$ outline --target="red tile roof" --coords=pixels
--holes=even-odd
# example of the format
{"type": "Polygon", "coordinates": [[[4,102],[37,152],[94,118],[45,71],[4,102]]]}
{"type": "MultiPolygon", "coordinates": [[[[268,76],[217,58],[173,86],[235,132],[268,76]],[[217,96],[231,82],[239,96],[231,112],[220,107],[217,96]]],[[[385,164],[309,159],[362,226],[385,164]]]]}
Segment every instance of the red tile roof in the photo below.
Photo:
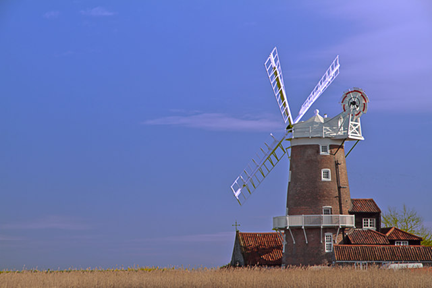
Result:
{"type": "Polygon", "coordinates": [[[350,230],[352,231],[348,231],[347,236],[351,244],[364,245],[389,245],[390,243],[386,235],[376,231],[368,229],[369,230],[355,229],[350,230]]]}
{"type": "Polygon", "coordinates": [[[352,206],[349,212],[353,212],[351,213],[357,212],[376,213],[381,213],[381,211],[373,199],[352,199],[351,198],[352,206]]]}
{"type": "Polygon", "coordinates": [[[239,239],[242,251],[243,256],[245,261],[245,265],[281,265],[283,253],[282,252],[282,240],[279,235],[275,232],[271,233],[243,233],[239,232],[239,239]]]}
{"type": "Polygon", "coordinates": [[[432,247],[420,246],[404,246],[382,245],[334,245],[335,256],[336,262],[359,261],[367,261],[380,262],[384,261],[407,262],[416,262],[423,261],[432,262],[432,247]]]}
{"type": "Polygon", "coordinates": [[[382,228],[381,231],[386,234],[387,238],[390,240],[403,240],[407,241],[412,240],[422,241],[422,238],[413,234],[407,232],[395,227],[392,227],[388,228],[382,228]]]}

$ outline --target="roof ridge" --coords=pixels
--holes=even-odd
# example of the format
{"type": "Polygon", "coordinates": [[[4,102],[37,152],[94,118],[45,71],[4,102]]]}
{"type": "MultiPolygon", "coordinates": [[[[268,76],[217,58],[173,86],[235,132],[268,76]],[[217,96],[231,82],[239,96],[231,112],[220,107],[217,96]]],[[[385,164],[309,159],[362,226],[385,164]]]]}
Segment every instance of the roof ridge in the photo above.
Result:
{"type": "Polygon", "coordinates": [[[373,233],[377,233],[378,234],[381,236],[387,237],[386,236],[386,234],[380,232],[372,229],[366,229],[372,231],[373,233]]]}
{"type": "Polygon", "coordinates": [[[398,230],[399,231],[403,233],[408,234],[412,236],[417,237],[423,239],[423,238],[419,236],[414,234],[401,229],[396,227],[393,227],[393,228],[398,230]]]}
{"type": "Polygon", "coordinates": [[[239,234],[272,234],[277,235],[278,232],[240,232],[239,230],[239,234]]]}
{"type": "Polygon", "coordinates": [[[390,228],[388,232],[385,234],[388,236],[393,232],[396,227],[392,226],[394,227],[388,227],[390,228]]]}

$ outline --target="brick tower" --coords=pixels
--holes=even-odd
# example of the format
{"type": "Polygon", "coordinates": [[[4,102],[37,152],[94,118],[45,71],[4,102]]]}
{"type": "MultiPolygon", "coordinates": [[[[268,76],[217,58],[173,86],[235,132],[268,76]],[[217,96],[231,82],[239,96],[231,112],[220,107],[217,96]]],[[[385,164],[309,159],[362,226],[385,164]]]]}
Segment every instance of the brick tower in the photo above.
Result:
{"type": "Polygon", "coordinates": [[[332,262],[333,243],[340,241],[345,228],[354,227],[354,217],[348,214],[351,202],[345,158],[344,143],[348,140],[362,140],[361,134],[351,135],[342,132],[344,127],[338,127],[348,115],[341,114],[331,119],[323,118],[318,113],[310,119],[294,125],[292,135],[289,179],[287,199],[287,216],[275,217],[276,229],[285,231],[283,264],[287,265],[320,265],[332,262]],[[331,133],[337,130],[341,133],[331,133]]]}

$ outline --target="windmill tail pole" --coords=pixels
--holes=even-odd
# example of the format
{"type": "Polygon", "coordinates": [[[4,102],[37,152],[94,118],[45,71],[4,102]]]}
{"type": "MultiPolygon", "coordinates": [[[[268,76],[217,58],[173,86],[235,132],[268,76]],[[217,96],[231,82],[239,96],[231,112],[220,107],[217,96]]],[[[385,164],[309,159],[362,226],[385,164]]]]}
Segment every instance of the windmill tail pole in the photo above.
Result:
{"type": "Polygon", "coordinates": [[[359,140],[357,140],[355,144],[353,146],[348,152],[345,156],[346,159],[347,157],[357,144],[358,144],[359,140]]]}

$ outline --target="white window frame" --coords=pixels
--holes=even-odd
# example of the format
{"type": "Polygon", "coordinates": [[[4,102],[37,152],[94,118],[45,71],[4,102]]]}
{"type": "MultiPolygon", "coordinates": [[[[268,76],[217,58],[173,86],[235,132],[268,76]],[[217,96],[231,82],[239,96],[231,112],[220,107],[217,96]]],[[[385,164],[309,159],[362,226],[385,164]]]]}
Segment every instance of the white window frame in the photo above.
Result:
{"type": "Polygon", "coordinates": [[[362,221],[362,225],[363,229],[371,229],[376,230],[376,219],[374,218],[363,218],[362,221]]]}
{"type": "Polygon", "coordinates": [[[332,252],[333,250],[333,234],[331,233],[325,233],[325,242],[324,240],[325,244],[325,252],[332,252]]]}
{"type": "Polygon", "coordinates": [[[331,181],[331,170],[327,168],[321,170],[321,175],[322,181],[331,181]],[[328,178],[326,177],[325,179],[324,174],[327,173],[328,173],[328,178]]]}
{"type": "Polygon", "coordinates": [[[330,150],[329,145],[320,145],[320,154],[323,155],[330,155],[330,150]],[[323,151],[323,147],[325,150],[327,151],[323,151]]]}
{"type": "Polygon", "coordinates": [[[323,206],[323,213],[321,214],[326,215],[332,215],[332,206],[323,206]],[[327,211],[330,213],[325,213],[327,211]]]}
{"type": "Polygon", "coordinates": [[[395,241],[395,245],[400,246],[408,246],[409,244],[409,242],[407,241],[395,241]]]}

